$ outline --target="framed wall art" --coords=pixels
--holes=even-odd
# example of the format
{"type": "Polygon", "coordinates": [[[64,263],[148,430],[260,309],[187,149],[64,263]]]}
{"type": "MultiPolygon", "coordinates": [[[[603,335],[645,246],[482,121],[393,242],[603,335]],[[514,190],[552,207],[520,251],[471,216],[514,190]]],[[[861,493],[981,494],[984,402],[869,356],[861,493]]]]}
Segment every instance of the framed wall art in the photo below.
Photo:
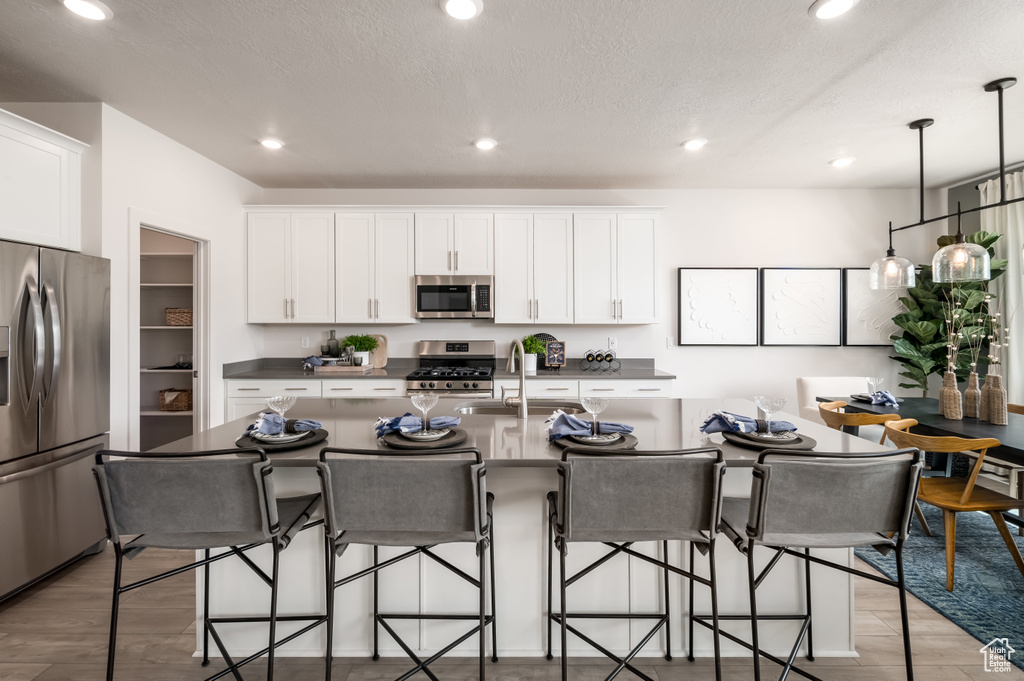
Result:
{"type": "Polygon", "coordinates": [[[761,268],[761,344],[768,346],[840,346],[842,339],[842,319],[841,268],[761,268]]]}
{"type": "Polygon", "coordinates": [[[678,346],[716,345],[721,346],[756,346],[758,342],[758,268],[684,268],[678,268],[678,346]]]}
{"type": "Polygon", "coordinates": [[[843,299],[844,303],[843,326],[843,344],[850,346],[892,346],[890,336],[901,331],[892,320],[895,315],[907,312],[906,308],[898,299],[907,295],[907,289],[871,290],[868,283],[869,268],[844,268],[843,273],[843,299]]]}

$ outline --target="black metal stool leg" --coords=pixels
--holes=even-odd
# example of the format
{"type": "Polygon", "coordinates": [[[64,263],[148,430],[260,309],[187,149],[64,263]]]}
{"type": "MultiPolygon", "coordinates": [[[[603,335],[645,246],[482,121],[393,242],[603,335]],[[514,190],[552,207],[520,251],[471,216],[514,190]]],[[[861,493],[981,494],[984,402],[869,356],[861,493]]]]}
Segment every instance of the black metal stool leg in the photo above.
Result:
{"type": "Polygon", "coordinates": [[[754,542],[752,539],[748,544],[747,556],[748,572],[748,584],[750,605],[752,645],[753,651],[754,681],[760,681],[760,657],[758,637],[756,598],[755,574],[753,553],[754,547],[754,542]]]}
{"type": "Polygon", "coordinates": [[[331,681],[332,676],[333,654],[334,615],[335,601],[335,583],[336,555],[333,541],[329,536],[325,536],[326,582],[326,643],[325,656],[326,660],[325,681],[331,681]]]}
{"type": "Polygon", "coordinates": [[[269,639],[268,662],[267,681],[273,681],[275,653],[276,647],[276,632],[279,576],[280,558],[280,548],[277,541],[272,542],[273,552],[271,591],[270,616],[269,625],[269,639]]]}
{"type": "MultiPolygon", "coordinates": [[[[495,550],[493,518],[489,517],[488,523],[490,538],[490,545],[488,549],[490,564],[490,585],[491,613],[492,617],[491,622],[492,646],[492,662],[497,663],[498,661],[496,625],[497,627],[496,604],[496,589],[495,566],[495,558],[494,554],[495,550]]],[[[481,579],[483,579],[483,574],[481,571],[481,579]]]]}
{"type": "MultiPolygon", "coordinates": [[[[694,621],[693,617],[694,609],[694,596],[695,592],[693,579],[689,579],[688,591],[689,595],[689,605],[690,615],[688,625],[689,634],[688,651],[687,659],[691,662],[696,661],[693,653],[694,639],[694,621]]],[[[695,573],[695,549],[694,544],[691,540],[689,550],[689,568],[691,573],[695,573]]]]}
{"type": "Polygon", "coordinates": [[[667,541],[663,540],[662,545],[662,559],[667,566],[663,568],[664,584],[665,612],[666,618],[665,629],[666,651],[664,659],[667,661],[672,661],[671,648],[670,604],[669,577],[669,571],[667,567],[668,561],[668,545],[667,541]]]}
{"type": "Polygon", "coordinates": [[[567,669],[567,635],[566,606],[566,546],[564,540],[559,548],[560,566],[560,581],[561,619],[560,623],[561,627],[561,677],[562,681],[567,681],[568,676],[567,669]]]}
{"type": "MultiPolygon", "coordinates": [[[[378,572],[375,570],[372,575],[373,585],[373,652],[372,659],[377,662],[380,658],[378,650],[378,616],[379,612],[378,601],[378,572]]],[[[378,547],[373,545],[373,566],[376,568],[378,564],[378,547]]]]}
{"type": "MultiPolygon", "coordinates": [[[[806,605],[806,615],[808,619],[807,636],[807,654],[806,658],[810,661],[814,661],[813,646],[813,622],[811,613],[812,609],[811,590],[811,560],[805,560],[805,583],[806,605]]],[[[806,556],[810,557],[810,548],[805,548],[804,552],[806,556]]]]}
{"type": "Polygon", "coordinates": [[[914,681],[912,655],[910,638],[909,621],[906,592],[906,588],[902,552],[902,539],[896,547],[896,559],[898,582],[898,588],[900,600],[902,633],[904,646],[905,660],[907,681],[914,681]]]}
{"type": "MultiPolygon", "coordinates": [[[[203,618],[203,655],[202,666],[208,666],[210,662],[208,653],[209,649],[209,611],[210,589],[210,564],[203,565],[204,579],[204,595],[203,618]]],[[[210,557],[210,549],[204,550],[204,559],[209,561],[210,557]]]]}
{"type": "MultiPolygon", "coordinates": [[[[717,574],[715,550],[715,540],[713,534],[709,544],[709,573],[710,581],[713,633],[713,643],[715,662],[715,675],[716,681],[721,681],[722,675],[720,641],[719,616],[717,589],[717,574]]],[[[691,589],[693,582],[691,578],[691,589]]]]}
{"type": "Polygon", "coordinates": [[[547,653],[546,660],[553,660],[552,649],[552,605],[553,601],[552,594],[552,582],[553,552],[555,548],[553,542],[553,532],[549,517],[548,530],[548,546],[547,595],[547,610],[548,614],[547,623],[547,653]]]}
{"type": "Polygon", "coordinates": [[[485,621],[486,619],[486,594],[485,590],[486,584],[486,565],[485,548],[482,544],[478,544],[479,560],[479,675],[480,681],[484,681],[485,677],[486,633],[485,621]]]}
{"type": "Polygon", "coordinates": [[[116,644],[116,635],[119,607],[119,601],[121,581],[123,556],[119,545],[114,543],[115,559],[115,571],[112,600],[108,649],[106,677],[106,681],[113,681],[113,672],[116,644]]]}

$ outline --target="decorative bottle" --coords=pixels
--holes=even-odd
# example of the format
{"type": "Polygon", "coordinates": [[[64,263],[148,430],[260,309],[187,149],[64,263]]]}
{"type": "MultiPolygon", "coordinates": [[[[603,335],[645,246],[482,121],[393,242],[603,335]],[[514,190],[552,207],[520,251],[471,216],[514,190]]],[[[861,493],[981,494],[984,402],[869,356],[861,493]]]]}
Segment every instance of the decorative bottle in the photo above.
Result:
{"type": "Polygon", "coordinates": [[[329,349],[329,355],[332,357],[339,357],[339,342],[336,336],[335,330],[330,330],[330,336],[327,342],[329,349]]]}
{"type": "Polygon", "coordinates": [[[1001,379],[1001,375],[989,376],[986,383],[992,382],[992,387],[989,400],[989,420],[992,424],[999,425],[1006,425],[1008,420],[1007,411],[1007,395],[1001,379]]]}
{"type": "Polygon", "coordinates": [[[977,372],[972,371],[969,376],[968,385],[964,393],[964,416],[970,418],[978,418],[980,413],[981,394],[977,372]]]}
{"type": "Polygon", "coordinates": [[[947,371],[944,376],[943,381],[943,385],[940,391],[940,414],[946,418],[952,420],[961,420],[963,417],[963,403],[961,394],[956,386],[956,376],[954,371],[947,371]]]}

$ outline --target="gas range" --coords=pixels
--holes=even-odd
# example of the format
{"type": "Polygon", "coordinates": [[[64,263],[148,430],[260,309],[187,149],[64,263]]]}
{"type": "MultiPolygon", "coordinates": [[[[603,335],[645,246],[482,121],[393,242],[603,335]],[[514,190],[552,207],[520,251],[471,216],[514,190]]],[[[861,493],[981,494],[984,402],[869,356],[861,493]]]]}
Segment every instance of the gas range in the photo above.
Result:
{"type": "Polygon", "coordinates": [[[493,389],[493,374],[495,367],[495,341],[420,341],[418,349],[420,367],[406,377],[406,390],[408,394],[432,392],[442,396],[475,397],[491,397],[493,389]]]}

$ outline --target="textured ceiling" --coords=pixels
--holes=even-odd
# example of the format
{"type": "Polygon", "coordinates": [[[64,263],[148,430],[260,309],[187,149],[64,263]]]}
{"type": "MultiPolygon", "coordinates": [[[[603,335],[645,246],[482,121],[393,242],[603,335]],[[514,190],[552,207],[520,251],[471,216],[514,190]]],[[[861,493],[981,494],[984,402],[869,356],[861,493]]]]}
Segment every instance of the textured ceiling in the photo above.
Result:
{"type": "MultiPolygon", "coordinates": [[[[0,101],[103,101],[264,187],[540,187],[549,188],[716,187],[857,187],[916,186],[918,140],[905,123],[926,116],[937,120],[926,132],[926,185],[941,186],[982,173],[997,166],[996,95],[983,93],[983,83],[1003,76],[1024,76],[1024,0],[863,0],[851,13],[829,23],[810,19],[809,0],[485,0],[483,14],[468,23],[451,20],[430,0],[105,0],[115,14],[109,23],[87,22],[66,11],[58,0],[4,2],[0,33],[0,101]],[[701,153],[684,153],[679,143],[698,134],[712,140],[701,153]],[[268,152],[254,141],[264,135],[278,136],[288,143],[282,152],[268,152]],[[500,146],[487,154],[469,144],[482,135],[496,138],[500,146]],[[857,156],[855,165],[838,172],[826,162],[841,155],[857,156]]],[[[1024,82],[1006,93],[1008,162],[1024,160],[1024,82]]]]}

